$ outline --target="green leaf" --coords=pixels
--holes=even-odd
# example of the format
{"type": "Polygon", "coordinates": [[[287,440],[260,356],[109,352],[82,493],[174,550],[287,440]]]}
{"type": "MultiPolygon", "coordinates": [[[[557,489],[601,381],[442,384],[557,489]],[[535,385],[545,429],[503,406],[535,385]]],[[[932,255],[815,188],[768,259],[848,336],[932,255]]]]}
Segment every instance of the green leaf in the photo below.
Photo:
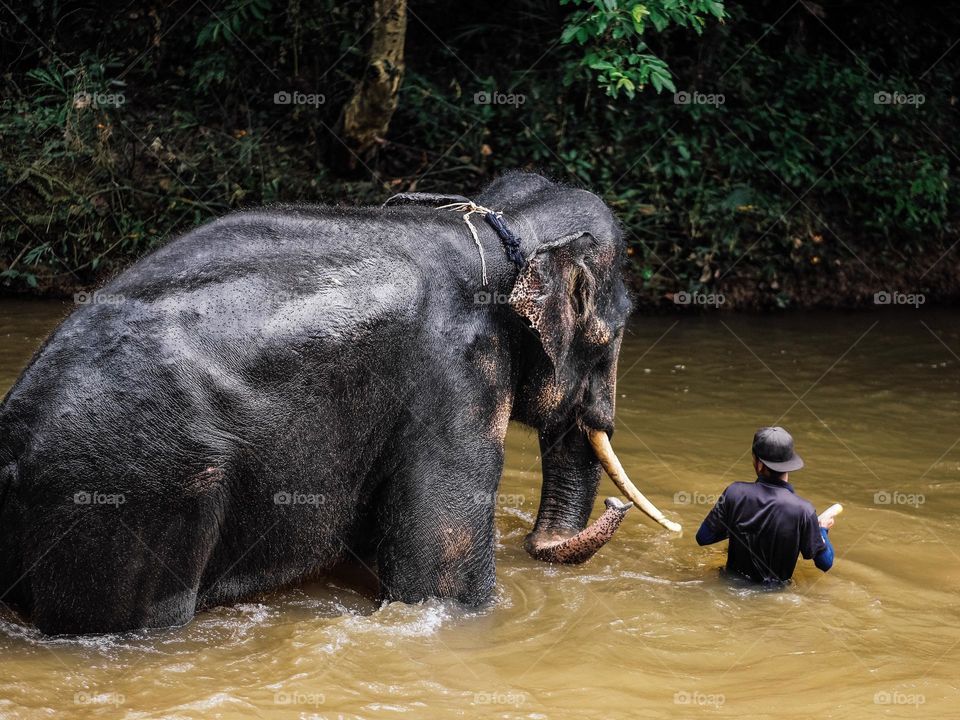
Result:
{"type": "Polygon", "coordinates": [[[581,28],[575,25],[569,25],[565,27],[561,35],[561,42],[565,44],[569,44],[575,37],[581,28]]]}
{"type": "Polygon", "coordinates": [[[662,32],[666,28],[669,23],[669,19],[666,17],[655,11],[650,11],[650,18],[655,27],[658,32],[662,32]]]}
{"type": "Polygon", "coordinates": [[[668,70],[664,67],[655,67],[651,69],[651,81],[655,88],[659,90],[658,85],[668,90],[672,93],[676,93],[676,88],[668,70]]]}
{"type": "Polygon", "coordinates": [[[592,60],[587,63],[588,67],[594,70],[605,70],[609,71],[616,70],[616,66],[608,61],[601,59],[597,58],[597,59],[592,60]]]}

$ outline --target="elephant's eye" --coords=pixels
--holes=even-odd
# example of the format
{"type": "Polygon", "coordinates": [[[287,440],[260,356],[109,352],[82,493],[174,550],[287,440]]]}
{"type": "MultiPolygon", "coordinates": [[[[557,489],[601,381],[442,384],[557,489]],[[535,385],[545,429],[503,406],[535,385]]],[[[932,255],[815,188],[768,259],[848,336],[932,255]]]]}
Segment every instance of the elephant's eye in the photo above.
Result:
{"type": "Polygon", "coordinates": [[[599,349],[608,347],[611,343],[615,341],[622,329],[622,327],[615,331],[612,326],[599,319],[596,319],[587,326],[586,340],[599,349]]]}
{"type": "Polygon", "coordinates": [[[614,343],[622,337],[625,331],[625,325],[621,324],[614,327],[608,337],[609,337],[607,345],[614,343]]]}

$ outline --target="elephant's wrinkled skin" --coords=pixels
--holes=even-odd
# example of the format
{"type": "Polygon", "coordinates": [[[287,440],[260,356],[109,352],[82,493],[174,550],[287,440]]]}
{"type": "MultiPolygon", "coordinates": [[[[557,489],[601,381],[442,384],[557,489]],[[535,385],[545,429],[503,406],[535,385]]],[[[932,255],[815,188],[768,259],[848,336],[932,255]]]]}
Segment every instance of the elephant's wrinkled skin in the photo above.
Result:
{"type": "Polygon", "coordinates": [[[494,182],[476,201],[500,211],[523,240],[524,269],[508,262],[499,238],[479,216],[473,218],[484,249],[490,284],[483,288],[478,250],[460,214],[419,205],[359,209],[281,208],[236,213],[192,231],[140,261],[99,291],[102,300],[74,311],[43,346],[0,407],[0,594],[46,633],[86,633],[179,625],[200,609],[299,581],[346,561],[377,561],[383,599],[409,601],[440,595],[474,605],[489,598],[494,584],[494,496],[502,473],[504,434],[510,417],[539,429],[543,461],[542,501],[527,547],[535,557],[558,562],[586,560],[609,537],[624,512],[608,508],[602,528],[587,529],[601,468],[586,439],[586,428],[613,430],[616,361],[629,302],[621,274],[624,253],[618,223],[599,197],[529,174],[511,173],[494,182]]]}

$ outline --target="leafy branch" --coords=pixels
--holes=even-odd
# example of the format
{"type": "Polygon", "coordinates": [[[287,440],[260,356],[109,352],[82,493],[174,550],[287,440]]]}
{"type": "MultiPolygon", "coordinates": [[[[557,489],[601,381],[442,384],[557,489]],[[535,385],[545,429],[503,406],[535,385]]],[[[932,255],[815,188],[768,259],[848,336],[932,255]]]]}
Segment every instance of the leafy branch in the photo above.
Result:
{"type": "Polygon", "coordinates": [[[698,35],[702,33],[710,16],[722,21],[727,16],[721,0],[649,0],[644,3],[614,0],[561,0],[561,4],[578,6],[569,16],[562,32],[561,43],[568,45],[576,44],[584,48],[584,55],[568,65],[564,80],[569,85],[581,74],[594,78],[610,97],[616,98],[622,91],[630,100],[649,83],[659,93],[664,89],[676,92],[667,63],[651,52],[643,36],[651,29],[659,33],[671,26],[693,29],[698,35]]]}

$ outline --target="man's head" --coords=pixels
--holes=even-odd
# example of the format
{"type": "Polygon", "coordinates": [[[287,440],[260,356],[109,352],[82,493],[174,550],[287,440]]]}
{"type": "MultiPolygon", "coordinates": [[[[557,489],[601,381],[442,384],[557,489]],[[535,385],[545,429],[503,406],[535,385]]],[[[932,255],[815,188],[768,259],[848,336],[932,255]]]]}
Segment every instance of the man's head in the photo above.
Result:
{"type": "Polygon", "coordinates": [[[782,427],[762,427],[755,433],[752,446],[753,462],[755,470],[759,476],[780,481],[787,481],[789,472],[803,468],[804,464],[802,459],[795,453],[793,437],[782,427]]]}

